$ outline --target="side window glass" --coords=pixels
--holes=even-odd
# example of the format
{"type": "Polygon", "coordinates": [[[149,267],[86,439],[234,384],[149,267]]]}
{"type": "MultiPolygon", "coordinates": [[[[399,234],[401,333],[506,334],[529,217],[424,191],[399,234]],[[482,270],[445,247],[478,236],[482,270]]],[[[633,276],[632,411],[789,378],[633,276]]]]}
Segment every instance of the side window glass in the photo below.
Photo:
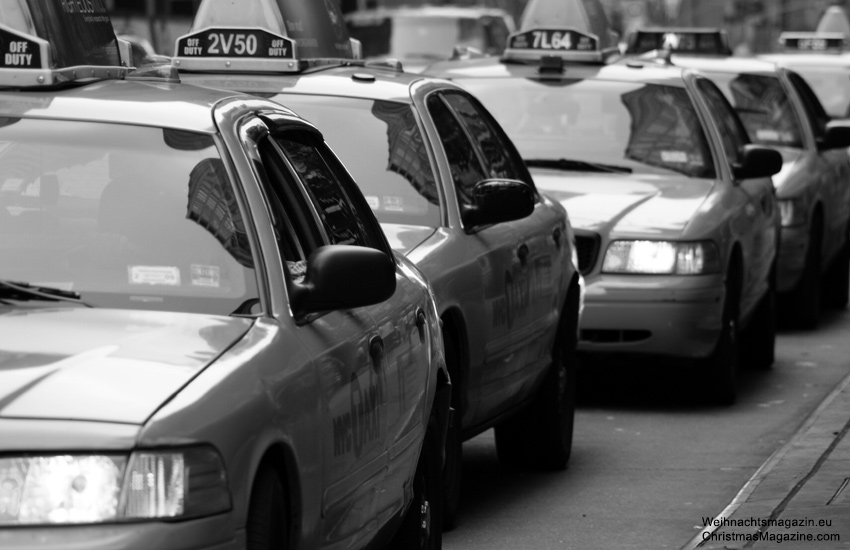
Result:
{"type": "Polygon", "coordinates": [[[521,163],[521,159],[513,158],[510,154],[511,148],[510,143],[484,110],[475,105],[465,96],[458,93],[446,93],[444,98],[461,120],[481,152],[490,177],[499,178],[527,180],[527,173],[521,163]]]}
{"type": "Polygon", "coordinates": [[[795,73],[789,73],[789,78],[792,84],[800,96],[807,114],[811,121],[813,126],[813,132],[817,140],[825,137],[826,127],[830,119],[824,110],[821,104],[809,86],[800,76],[795,73]]]}
{"type": "Polygon", "coordinates": [[[371,214],[360,211],[343,185],[341,179],[328,162],[325,155],[332,155],[323,145],[310,136],[291,132],[274,138],[302,180],[311,197],[331,244],[342,244],[363,246],[383,249],[379,238],[370,230],[366,216],[371,214]]]}
{"type": "Polygon", "coordinates": [[[487,178],[474,147],[463,128],[440,96],[432,95],[427,102],[429,112],[442,141],[444,150],[448,161],[459,202],[463,205],[469,206],[473,205],[472,192],[477,183],[487,178]]]}
{"type": "Polygon", "coordinates": [[[716,122],[727,158],[730,164],[739,162],[743,146],[750,142],[740,120],[728,102],[716,86],[709,80],[701,78],[697,84],[705,99],[712,117],[716,122]]]}

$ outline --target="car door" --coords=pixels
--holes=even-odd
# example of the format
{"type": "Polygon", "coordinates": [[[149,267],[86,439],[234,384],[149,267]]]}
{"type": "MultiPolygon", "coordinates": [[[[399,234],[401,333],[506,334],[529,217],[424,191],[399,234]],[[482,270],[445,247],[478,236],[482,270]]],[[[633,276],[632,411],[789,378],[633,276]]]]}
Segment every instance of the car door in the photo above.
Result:
{"type": "MultiPolygon", "coordinates": [[[[479,338],[483,361],[470,366],[468,396],[471,410],[480,418],[489,418],[527,396],[529,387],[547,366],[557,324],[558,307],[554,307],[553,295],[560,286],[561,269],[555,235],[561,226],[556,216],[539,202],[531,215],[521,219],[482,227],[465,227],[470,260],[478,263],[483,294],[480,309],[483,313],[479,338]]],[[[520,180],[534,186],[518,155],[511,155],[512,145],[486,111],[467,94],[456,90],[433,94],[427,101],[429,113],[441,138],[454,185],[455,197],[461,209],[473,207],[472,192],[478,181],[494,178],[520,180]]],[[[476,424],[475,418],[464,418],[464,426],[476,424]]]]}
{"type": "Polygon", "coordinates": [[[825,138],[826,126],[830,119],[817,97],[802,77],[791,71],[785,71],[788,81],[802,104],[806,121],[814,136],[815,160],[812,176],[823,205],[825,232],[823,240],[824,249],[822,258],[826,261],[833,257],[844,243],[850,216],[850,166],[847,149],[821,149],[820,145],[825,138]]]}
{"type": "MultiPolygon", "coordinates": [[[[419,445],[425,430],[424,422],[427,396],[430,351],[424,347],[428,339],[425,311],[429,297],[421,285],[415,282],[420,276],[407,267],[399,265],[396,270],[396,292],[390,299],[363,309],[375,326],[367,342],[369,361],[360,362],[355,372],[350,372],[347,405],[345,395],[332,400],[333,418],[332,423],[334,456],[343,456],[349,452],[364,465],[350,477],[344,477],[338,491],[360,491],[362,486],[368,487],[374,498],[376,516],[381,517],[398,511],[404,502],[403,484],[412,474],[417,462],[419,445]]],[[[273,135],[274,141],[303,182],[307,197],[313,206],[329,244],[346,244],[374,248],[395,257],[378,223],[362,195],[348,173],[324,142],[313,136],[285,133],[273,135]]],[[[370,520],[364,509],[363,521],[370,520]]]]}
{"type": "MultiPolygon", "coordinates": [[[[776,254],[777,232],[777,217],[774,189],[771,178],[753,178],[737,179],[733,177],[734,192],[743,194],[743,208],[733,216],[736,232],[743,249],[745,269],[740,308],[742,317],[747,318],[767,289],[770,271],[776,254]]],[[[721,145],[731,172],[732,167],[741,162],[744,148],[750,141],[743,125],[732,107],[714,83],[705,78],[697,78],[697,87],[708,107],[708,112],[718,131],[721,145]]]]}
{"type": "MultiPolygon", "coordinates": [[[[383,359],[372,344],[378,333],[377,325],[365,307],[330,311],[297,319],[297,335],[312,358],[321,395],[317,397],[314,413],[321,418],[322,462],[314,466],[321,470],[323,489],[321,496],[322,541],[325,546],[361,538],[374,527],[373,520],[378,509],[378,499],[386,468],[387,450],[382,434],[386,433],[384,388],[385,380],[379,366],[383,359]]],[[[299,282],[305,277],[307,257],[318,247],[343,242],[357,244],[356,229],[345,224],[332,202],[310,192],[308,187],[326,184],[316,163],[322,158],[317,146],[318,137],[303,131],[280,131],[260,138],[256,144],[264,175],[263,189],[273,222],[282,260],[283,273],[289,282],[299,282]]],[[[285,364],[287,358],[281,357],[281,366],[285,364]]]]}

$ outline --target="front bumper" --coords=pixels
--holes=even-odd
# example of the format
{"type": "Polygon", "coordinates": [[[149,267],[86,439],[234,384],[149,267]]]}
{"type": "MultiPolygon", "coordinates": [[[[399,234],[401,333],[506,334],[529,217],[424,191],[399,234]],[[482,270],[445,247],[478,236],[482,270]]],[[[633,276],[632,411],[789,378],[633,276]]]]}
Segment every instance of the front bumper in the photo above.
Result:
{"type": "Polygon", "coordinates": [[[0,548],[7,550],[217,550],[244,550],[246,546],[244,530],[233,531],[231,521],[224,520],[225,514],[211,517],[174,523],[156,522],[86,526],[51,526],[0,528],[0,548]]]}
{"type": "Polygon", "coordinates": [[[594,275],[588,279],[585,306],[580,325],[579,351],[601,354],[659,356],[687,359],[705,358],[713,351],[720,335],[724,292],[724,283],[722,275],[689,276],[605,275],[594,275]]]}
{"type": "Polygon", "coordinates": [[[777,263],[777,291],[781,293],[792,291],[797,286],[805,268],[809,238],[809,229],[807,225],[792,227],[785,227],[781,228],[780,248],[777,263]]]}

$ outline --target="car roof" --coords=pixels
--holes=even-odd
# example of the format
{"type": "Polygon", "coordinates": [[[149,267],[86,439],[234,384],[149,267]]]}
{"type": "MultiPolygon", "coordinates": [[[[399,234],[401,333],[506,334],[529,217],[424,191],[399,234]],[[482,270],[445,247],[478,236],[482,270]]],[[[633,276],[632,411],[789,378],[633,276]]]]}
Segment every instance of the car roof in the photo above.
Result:
{"type": "Polygon", "coordinates": [[[0,91],[0,115],[30,118],[53,119],[130,124],[211,133],[217,132],[211,111],[214,105],[225,98],[241,95],[234,92],[203,88],[186,84],[127,80],[106,80],[77,87],[55,90],[0,91]]]}
{"type": "Polygon", "coordinates": [[[466,18],[476,18],[485,16],[502,17],[508,16],[507,12],[500,8],[469,6],[435,6],[426,5],[422,6],[411,6],[383,7],[356,11],[346,14],[346,20],[385,17],[398,15],[416,17],[440,17],[461,19],[466,18]]]}
{"type": "MultiPolygon", "coordinates": [[[[426,80],[438,80],[414,73],[360,66],[339,66],[337,67],[326,67],[295,74],[285,74],[193,73],[180,73],[184,81],[212,87],[219,85],[252,93],[268,94],[273,93],[338,96],[366,99],[391,101],[412,104],[411,88],[415,83],[426,80]]],[[[442,85],[456,87],[451,83],[443,81],[442,85]]]]}
{"type": "Polygon", "coordinates": [[[752,73],[766,75],[776,75],[776,65],[766,60],[754,58],[719,56],[708,56],[681,54],[674,53],[671,58],[671,62],[676,65],[707,72],[742,73],[752,73]]]}
{"type": "Polygon", "coordinates": [[[789,66],[809,66],[840,67],[838,68],[850,67],[850,54],[808,53],[773,53],[771,54],[762,54],[757,58],[767,61],[789,66]]]}
{"type": "MultiPolygon", "coordinates": [[[[616,63],[607,65],[590,63],[564,63],[564,71],[559,77],[565,79],[588,79],[659,84],[678,86],[684,86],[683,76],[686,70],[680,67],[628,60],[628,63],[616,63]]],[[[534,63],[506,62],[493,57],[466,60],[441,62],[433,65],[426,69],[425,74],[451,80],[466,78],[525,78],[540,77],[538,65],[534,63]]]]}

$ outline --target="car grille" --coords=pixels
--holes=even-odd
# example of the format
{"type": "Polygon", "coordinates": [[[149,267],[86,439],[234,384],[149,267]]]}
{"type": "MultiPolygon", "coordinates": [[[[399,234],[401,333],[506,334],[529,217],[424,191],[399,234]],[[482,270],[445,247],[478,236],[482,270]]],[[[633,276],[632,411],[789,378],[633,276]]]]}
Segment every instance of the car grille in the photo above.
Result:
{"type": "Polygon", "coordinates": [[[576,239],[576,246],[578,258],[578,264],[579,272],[584,275],[592,271],[596,263],[599,252],[600,244],[600,238],[598,234],[588,232],[586,233],[576,231],[575,237],[576,239]]]}

